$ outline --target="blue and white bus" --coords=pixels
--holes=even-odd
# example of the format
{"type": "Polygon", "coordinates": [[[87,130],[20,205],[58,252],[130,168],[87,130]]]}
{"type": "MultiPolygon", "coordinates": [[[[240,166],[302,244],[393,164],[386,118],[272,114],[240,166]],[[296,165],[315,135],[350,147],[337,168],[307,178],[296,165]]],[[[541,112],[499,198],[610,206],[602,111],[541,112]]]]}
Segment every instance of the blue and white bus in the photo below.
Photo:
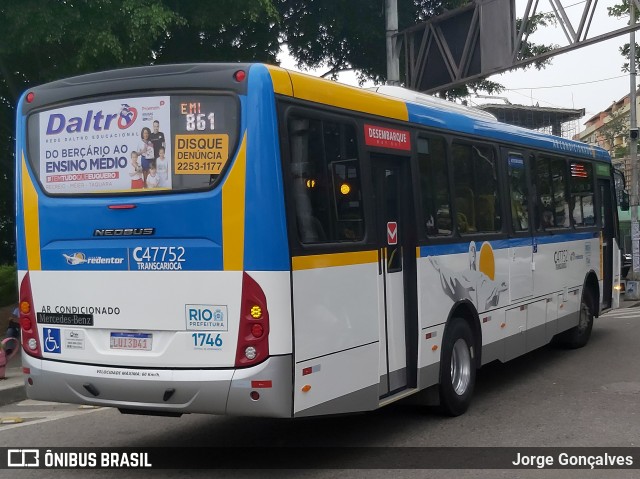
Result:
{"type": "Polygon", "coordinates": [[[620,256],[612,167],[607,153],[599,148],[499,123],[489,114],[390,86],[368,91],[261,64],[187,64],[117,70],[61,80],[26,91],[17,108],[17,236],[23,359],[27,395],[34,399],[114,407],[126,413],[181,415],[189,412],[254,416],[297,417],[369,411],[416,393],[434,391],[444,412],[459,416],[469,407],[478,368],[492,361],[507,361],[553,341],[574,348],[587,344],[595,317],[619,302],[620,256]]]}

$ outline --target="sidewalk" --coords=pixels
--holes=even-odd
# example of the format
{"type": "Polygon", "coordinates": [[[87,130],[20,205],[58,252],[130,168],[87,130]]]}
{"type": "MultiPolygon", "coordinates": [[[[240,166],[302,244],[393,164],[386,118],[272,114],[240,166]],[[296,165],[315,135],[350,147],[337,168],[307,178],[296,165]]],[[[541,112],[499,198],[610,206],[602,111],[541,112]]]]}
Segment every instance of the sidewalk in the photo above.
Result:
{"type": "Polygon", "coordinates": [[[20,353],[13,357],[7,366],[6,373],[6,379],[0,379],[0,406],[1,406],[26,399],[26,394],[24,386],[24,376],[22,372],[20,353]]]}

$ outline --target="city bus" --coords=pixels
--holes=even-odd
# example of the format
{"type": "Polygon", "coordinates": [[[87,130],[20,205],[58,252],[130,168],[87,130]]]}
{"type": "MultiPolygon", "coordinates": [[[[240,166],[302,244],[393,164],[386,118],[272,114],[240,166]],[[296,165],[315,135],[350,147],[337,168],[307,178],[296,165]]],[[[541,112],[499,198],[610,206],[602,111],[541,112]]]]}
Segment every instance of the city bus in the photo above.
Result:
{"type": "Polygon", "coordinates": [[[170,65],[123,69],[74,77],[30,89],[19,100],[17,120],[17,226],[20,314],[25,384],[28,398],[118,408],[122,413],[164,415],[200,413],[293,418],[370,411],[407,397],[426,404],[437,403],[446,415],[461,415],[470,405],[478,368],[493,361],[505,362],[552,342],[576,349],[588,343],[595,317],[619,304],[620,254],[613,171],[608,153],[599,148],[497,122],[493,115],[397,87],[356,88],[268,65],[235,63],[170,65]]]}

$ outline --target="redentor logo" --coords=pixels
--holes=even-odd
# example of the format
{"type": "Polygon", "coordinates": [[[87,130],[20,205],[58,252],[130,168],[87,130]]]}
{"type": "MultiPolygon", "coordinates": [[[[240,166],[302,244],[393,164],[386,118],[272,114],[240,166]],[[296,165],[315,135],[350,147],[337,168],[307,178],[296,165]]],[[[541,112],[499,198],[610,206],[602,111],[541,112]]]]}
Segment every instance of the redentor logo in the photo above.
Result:
{"type": "Polygon", "coordinates": [[[46,135],[56,135],[65,131],[68,133],[85,133],[91,131],[105,131],[110,129],[115,120],[119,129],[123,130],[128,128],[136,121],[138,114],[137,109],[126,104],[122,104],[120,112],[116,114],[103,114],[102,110],[96,111],[89,109],[84,117],[77,116],[68,118],[63,113],[54,113],[50,114],[46,130],[46,135]]]}

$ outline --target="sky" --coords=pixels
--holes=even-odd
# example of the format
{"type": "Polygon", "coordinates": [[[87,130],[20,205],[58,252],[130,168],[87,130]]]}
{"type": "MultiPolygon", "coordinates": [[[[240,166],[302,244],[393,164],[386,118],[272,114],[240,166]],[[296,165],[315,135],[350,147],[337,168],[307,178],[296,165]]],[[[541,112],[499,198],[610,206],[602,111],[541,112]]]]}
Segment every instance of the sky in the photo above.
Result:
{"type": "MultiPolygon", "coordinates": [[[[533,66],[525,71],[509,72],[492,76],[488,78],[505,86],[506,90],[491,99],[469,97],[469,105],[488,103],[504,103],[499,97],[506,97],[512,104],[535,105],[546,107],[585,109],[585,115],[579,122],[580,130],[584,129],[584,122],[630,92],[630,75],[622,71],[622,66],[625,61],[618,48],[629,42],[629,35],[625,34],[610,40],[585,47],[552,58],[552,63],[543,70],[536,70],[533,66]]],[[[627,26],[629,18],[618,18],[608,16],[607,9],[621,0],[599,0],[597,4],[587,38],[592,38],[627,26]]],[[[569,44],[560,25],[543,28],[530,38],[532,42],[565,46],[569,44]]],[[[560,0],[576,30],[585,5],[585,0],[560,0]]],[[[295,64],[287,54],[283,53],[280,58],[283,67],[295,69],[295,64]]],[[[338,81],[356,85],[355,74],[343,73],[338,81]]],[[[553,10],[548,0],[540,0],[537,12],[549,12],[553,10]]],[[[516,0],[516,16],[521,17],[526,6],[526,0],[516,0]]],[[[635,34],[640,42],[640,30],[635,34]]]]}

